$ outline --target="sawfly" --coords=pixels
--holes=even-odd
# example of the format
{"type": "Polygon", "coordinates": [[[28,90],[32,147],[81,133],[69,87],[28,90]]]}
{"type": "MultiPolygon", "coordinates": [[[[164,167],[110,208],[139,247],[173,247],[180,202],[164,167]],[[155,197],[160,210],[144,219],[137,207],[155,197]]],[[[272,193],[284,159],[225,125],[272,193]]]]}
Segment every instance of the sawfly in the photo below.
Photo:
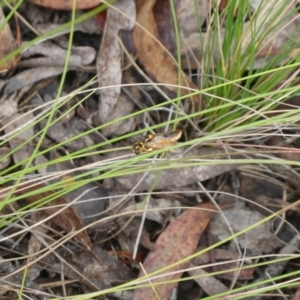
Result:
{"type": "Polygon", "coordinates": [[[182,130],[178,130],[176,131],[171,131],[162,133],[154,134],[148,134],[142,137],[142,139],[138,140],[134,143],[132,147],[132,151],[137,155],[144,153],[148,153],[153,151],[156,150],[160,150],[165,148],[169,146],[175,145],[180,138],[182,134],[182,130]]]}

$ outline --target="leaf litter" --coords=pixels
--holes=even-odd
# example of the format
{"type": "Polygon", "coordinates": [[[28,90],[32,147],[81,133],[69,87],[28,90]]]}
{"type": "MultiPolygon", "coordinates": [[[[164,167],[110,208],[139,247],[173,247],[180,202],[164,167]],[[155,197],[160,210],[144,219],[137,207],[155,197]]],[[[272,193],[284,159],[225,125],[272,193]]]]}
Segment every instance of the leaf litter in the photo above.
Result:
{"type": "MultiPolygon", "coordinates": [[[[247,281],[261,283],[270,273],[273,277],[281,275],[288,265],[271,262],[264,270],[252,263],[251,257],[279,253],[291,256],[299,247],[297,218],[299,210],[291,204],[299,198],[298,170],[292,166],[234,163],[233,159],[260,158],[250,147],[242,151],[229,140],[190,148],[180,143],[199,137],[204,121],[197,117],[179,122],[178,127],[185,132],[178,145],[179,150],[154,159],[136,158],[129,148],[136,140],[132,133],[173,119],[174,108],[169,104],[159,108],[153,106],[173,98],[176,93],[182,96],[201,88],[186,70],[199,68],[205,57],[208,48],[211,53],[211,70],[222,59],[221,46],[225,38],[225,23],[220,23],[219,37],[216,44],[211,43],[216,32],[204,30],[215,26],[210,1],[197,1],[199,12],[194,11],[194,2],[186,0],[174,1],[180,37],[178,49],[183,60],[180,66],[177,61],[177,46],[170,6],[164,1],[127,1],[119,0],[97,19],[105,20],[104,25],[95,18],[76,26],[62,94],[57,93],[67,54],[69,29],[30,46],[4,61],[5,56],[17,49],[19,30],[24,44],[32,39],[34,30],[28,30],[27,25],[10,20],[0,31],[1,40],[6,42],[1,45],[0,111],[2,131],[0,152],[2,219],[0,242],[2,248],[1,267],[4,273],[1,277],[1,295],[11,299],[16,298],[15,287],[36,299],[85,294],[127,284],[134,279],[145,278],[134,286],[134,291],[116,290],[106,296],[115,299],[158,299],[168,299],[177,291],[176,299],[193,299],[231,292],[231,287],[241,286],[247,281]],[[229,242],[207,253],[195,254],[215,243],[225,240],[229,242]],[[235,238],[231,236],[258,223],[262,223],[235,238]],[[283,213],[266,222],[265,218],[278,210],[283,213]],[[119,140],[112,144],[111,139],[128,134],[126,141],[119,140]],[[126,117],[144,108],[148,109],[142,113],[126,117]],[[157,83],[164,84],[164,89],[157,89],[157,83]],[[232,171],[236,174],[237,182],[232,179],[232,171]],[[30,169],[22,173],[26,165],[30,169]],[[127,147],[121,151],[113,150],[127,147]]],[[[256,50],[254,67],[261,68],[288,43],[290,47],[299,45],[295,33],[300,20],[292,0],[276,18],[283,20],[281,26],[270,29],[276,8],[284,2],[279,0],[273,8],[269,1],[249,1],[252,11],[257,12],[259,33],[266,33],[256,50]]],[[[18,12],[42,34],[70,21],[70,12],[55,9],[71,10],[70,4],[65,1],[59,6],[57,1],[29,1],[22,4],[18,12]],[[44,5],[46,9],[28,2],[44,5]]],[[[256,140],[270,146],[286,146],[285,152],[273,154],[291,161],[297,161],[299,145],[287,138],[263,140],[256,140]]],[[[198,94],[181,101],[177,113],[181,116],[205,109],[204,94],[198,94]]],[[[251,24],[246,17],[242,45],[244,51],[253,42],[248,34],[251,24]]],[[[97,6],[99,1],[81,1],[81,9],[97,6]]],[[[0,9],[2,22],[10,11],[9,5],[0,9]]],[[[287,133],[297,134],[299,129],[293,129],[287,133]]],[[[219,12],[225,8],[220,3],[219,12]]]]}

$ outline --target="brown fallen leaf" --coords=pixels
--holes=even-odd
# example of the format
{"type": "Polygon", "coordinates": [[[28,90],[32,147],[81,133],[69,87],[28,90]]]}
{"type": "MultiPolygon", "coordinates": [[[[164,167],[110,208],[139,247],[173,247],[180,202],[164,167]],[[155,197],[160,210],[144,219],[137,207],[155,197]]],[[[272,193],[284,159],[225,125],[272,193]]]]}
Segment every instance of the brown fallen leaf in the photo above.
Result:
{"type": "MultiPolygon", "coordinates": [[[[208,63],[208,66],[213,68],[223,56],[222,50],[222,46],[224,39],[229,42],[225,34],[226,19],[220,17],[219,30],[209,24],[215,23],[211,13],[213,10],[217,14],[226,15],[227,8],[228,4],[227,0],[218,1],[196,0],[181,0],[174,2],[176,13],[176,20],[180,34],[180,48],[182,69],[198,69],[200,65],[208,63]],[[211,53],[212,58],[208,61],[207,53],[211,53]]],[[[271,57],[282,52],[288,43],[290,49],[296,48],[296,50],[287,54],[279,64],[283,65],[291,58],[298,56],[298,28],[300,20],[296,7],[296,1],[289,1],[281,0],[274,3],[271,1],[251,1],[248,13],[249,18],[245,18],[241,40],[242,46],[242,52],[248,51],[253,39],[261,41],[256,45],[255,60],[255,68],[259,68],[267,64],[271,57]]],[[[157,0],[154,9],[154,14],[160,38],[166,48],[174,55],[174,49],[176,48],[172,25],[173,20],[166,0],[157,0]]],[[[233,15],[237,16],[242,2],[236,2],[236,9],[233,15]]],[[[251,66],[245,65],[246,69],[251,66]]]]}
{"type": "Polygon", "coordinates": [[[292,300],[296,300],[300,299],[300,288],[298,288],[292,299],[292,300]]]}
{"type": "MultiPolygon", "coordinates": [[[[63,10],[72,10],[74,0],[65,0],[61,1],[53,0],[27,0],[27,1],[35,4],[38,5],[54,9],[63,10]]],[[[76,9],[86,9],[94,7],[102,3],[102,0],[77,0],[76,3],[76,9]]]]}
{"type": "MultiPolygon", "coordinates": [[[[199,37],[199,27],[210,23],[210,11],[212,11],[212,1],[202,0],[182,0],[174,2],[176,14],[176,20],[180,34],[180,45],[181,63],[182,69],[198,69],[204,55],[202,50],[207,48],[201,43],[206,39],[203,37],[199,37]]],[[[159,0],[154,7],[154,15],[156,22],[160,39],[168,50],[175,56],[176,54],[176,39],[173,27],[173,18],[169,0],[159,0]]]]}
{"type": "MultiPolygon", "coordinates": [[[[3,71],[7,71],[15,67],[20,57],[20,54],[16,55],[8,60],[5,59],[5,57],[15,50],[17,49],[17,43],[13,36],[9,25],[6,23],[0,32],[0,62],[1,60],[0,67],[0,72],[3,71]]],[[[5,18],[5,17],[1,8],[0,6],[0,24],[4,24],[5,18]]]]}
{"type": "MultiPolygon", "coordinates": [[[[138,57],[140,61],[144,66],[148,73],[154,77],[159,83],[165,83],[165,86],[168,90],[176,93],[178,89],[171,85],[178,85],[179,81],[178,74],[178,64],[172,55],[166,51],[166,49],[159,41],[159,35],[156,21],[154,17],[153,10],[156,0],[150,0],[146,1],[137,1],[137,24],[133,31],[133,35],[134,43],[138,53],[138,57]]],[[[187,75],[181,70],[182,86],[188,87],[180,89],[181,95],[186,95],[192,90],[198,90],[198,89],[187,75]]],[[[193,110],[198,111],[203,110],[204,104],[198,96],[192,96],[192,102],[193,110]]]]}
{"type": "MultiPolygon", "coordinates": [[[[152,273],[184,259],[195,252],[199,239],[205,230],[207,225],[213,216],[215,207],[209,203],[205,203],[197,206],[190,210],[185,211],[184,213],[168,226],[166,230],[161,234],[156,242],[154,247],[145,260],[143,267],[148,276],[152,273]]],[[[150,279],[160,299],[170,299],[173,289],[177,284],[176,280],[181,277],[183,272],[179,271],[188,267],[189,261],[185,261],[165,271],[161,274],[172,273],[174,274],[164,276],[157,279],[150,279]],[[169,283],[156,285],[158,282],[173,281],[169,283]]],[[[145,288],[139,288],[135,289],[133,299],[136,300],[156,300],[157,296],[150,286],[145,288]]],[[[145,275],[142,270],[138,277],[144,277],[145,275]]]]}

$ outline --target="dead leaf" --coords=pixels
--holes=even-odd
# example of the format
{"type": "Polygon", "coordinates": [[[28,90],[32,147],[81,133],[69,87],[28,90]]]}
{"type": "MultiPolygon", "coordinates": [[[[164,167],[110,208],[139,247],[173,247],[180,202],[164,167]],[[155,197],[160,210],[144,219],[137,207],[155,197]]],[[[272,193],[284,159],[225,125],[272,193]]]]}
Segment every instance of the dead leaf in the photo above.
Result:
{"type": "Polygon", "coordinates": [[[19,98],[14,95],[10,96],[4,95],[4,99],[5,100],[1,99],[0,104],[0,120],[1,120],[6,117],[16,113],[17,111],[17,99],[19,98]]]}
{"type": "MultiPolygon", "coordinates": [[[[133,39],[138,53],[138,57],[140,61],[144,66],[148,73],[155,78],[158,82],[163,83],[168,90],[177,93],[178,88],[170,85],[178,85],[179,81],[178,74],[178,64],[172,55],[166,51],[166,48],[159,42],[159,33],[153,13],[153,8],[156,3],[156,0],[149,0],[147,1],[139,1],[137,5],[137,24],[133,31],[133,39]]],[[[182,85],[188,88],[184,88],[180,89],[181,95],[186,95],[193,90],[198,90],[198,89],[186,74],[181,71],[182,85]]],[[[204,105],[198,96],[192,96],[194,111],[201,111],[204,105]]]]}
{"type": "MultiPolygon", "coordinates": [[[[224,217],[220,215],[215,216],[210,225],[212,234],[216,239],[221,240],[228,238],[231,234],[227,224],[230,224],[232,231],[236,233],[245,229],[254,224],[263,220],[266,217],[257,211],[253,211],[245,207],[242,208],[234,207],[235,208],[224,211],[224,215],[227,221],[225,223],[224,217]]],[[[269,253],[276,248],[283,244],[276,239],[275,240],[273,234],[271,231],[271,221],[267,221],[256,227],[250,230],[245,234],[235,237],[238,243],[242,249],[246,249],[251,252],[252,255],[259,255],[262,253],[269,253]]],[[[232,247],[236,247],[235,246],[234,242],[231,243],[232,247]]]]}
{"type": "MultiPolygon", "coordinates": [[[[180,207],[182,206],[179,201],[162,198],[163,197],[157,198],[153,198],[151,197],[147,206],[148,211],[147,214],[146,219],[154,221],[160,224],[164,224],[166,220],[165,220],[168,215],[174,211],[176,211],[179,215],[180,207]]],[[[139,202],[137,203],[135,202],[130,205],[126,205],[121,211],[122,212],[133,212],[141,209],[141,203],[139,202]]],[[[138,212],[140,213],[135,213],[135,216],[142,216],[143,212],[138,212]]],[[[142,198],[141,201],[143,200],[142,198]]]]}
{"type": "MultiPolygon", "coordinates": [[[[123,70],[122,75],[122,84],[129,85],[122,88],[122,91],[116,104],[115,108],[111,114],[110,120],[115,120],[128,115],[132,112],[135,106],[135,102],[139,101],[142,98],[140,90],[138,87],[138,81],[131,68],[123,70]],[[132,101],[133,98],[135,101],[132,101]]],[[[135,124],[137,118],[128,118],[124,120],[117,122],[105,127],[101,131],[104,136],[120,136],[131,131],[135,124]]],[[[127,57],[124,57],[124,65],[127,65],[129,63],[127,57]]],[[[122,31],[122,33],[126,32],[128,31],[122,31]]]]}
{"type": "Polygon", "coordinates": [[[30,218],[31,218],[30,222],[33,224],[39,223],[40,224],[30,231],[31,233],[30,238],[28,244],[28,256],[27,263],[29,267],[27,271],[27,278],[29,278],[32,280],[36,279],[39,276],[40,272],[40,268],[36,265],[29,264],[32,262],[37,258],[37,254],[43,245],[44,237],[47,234],[48,230],[47,226],[44,222],[40,222],[45,219],[45,214],[41,211],[35,211],[31,213],[30,218]]]}
{"type": "MultiPolygon", "coordinates": [[[[22,60],[19,66],[23,68],[32,68],[48,66],[55,67],[64,67],[67,55],[67,50],[62,48],[62,47],[49,41],[46,41],[33,45],[27,49],[22,53],[22,60]]],[[[81,70],[95,60],[96,52],[94,48],[86,46],[81,47],[77,46],[72,46],[70,56],[68,62],[68,70],[81,70]]]]}
{"type": "MultiPolygon", "coordinates": [[[[279,0],[275,2],[269,1],[250,1],[249,4],[251,19],[244,22],[242,38],[241,41],[243,54],[250,49],[253,42],[253,36],[257,42],[254,69],[260,68],[267,64],[275,55],[281,52],[288,44],[290,49],[299,48],[298,30],[300,22],[300,17],[296,9],[297,1],[279,0]]],[[[214,26],[207,26],[207,33],[198,29],[205,23],[210,25],[213,21],[211,11],[226,10],[227,1],[220,1],[213,6],[212,1],[200,0],[196,1],[188,0],[175,1],[176,15],[180,36],[180,51],[182,58],[182,64],[183,68],[191,69],[197,69],[203,62],[203,57],[207,60],[208,58],[206,53],[213,53],[211,61],[206,61],[208,65],[214,67],[222,57],[222,45],[224,40],[225,32],[223,22],[218,30],[214,30],[214,26]],[[196,8],[198,11],[196,15],[196,8]]],[[[175,42],[170,29],[172,20],[167,9],[160,9],[165,6],[162,0],[156,3],[157,8],[155,14],[160,39],[169,51],[174,55],[175,42]]],[[[295,56],[297,50],[292,53],[287,53],[286,58],[280,62],[280,66],[295,56]]],[[[237,3],[236,15],[238,12],[239,8],[237,3]]]]}
{"type": "MultiPolygon", "coordinates": [[[[282,274],[282,273],[286,268],[286,266],[289,262],[289,260],[285,259],[284,260],[271,263],[266,267],[265,272],[261,272],[260,274],[260,278],[258,278],[253,286],[247,289],[247,291],[257,291],[255,290],[260,289],[262,290],[267,287],[273,285],[267,280],[271,278],[276,278],[282,274]]],[[[285,256],[285,257],[290,256],[290,258],[294,258],[294,253],[297,253],[300,245],[300,237],[297,233],[279,252],[278,255],[282,257],[285,256]]],[[[251,298],[252,299],[256,299],[255,297],[251,298]]]]}
{"type": "MultiPolygon", "coordinates": [[[[117,256],[113,255],[109,255],[100,247],[96,245],[95,250],[96,255],[101,259],[96,261],[93,257],[86,255],[86,253],[82,251],[75,256],[69,256],[65,258],[69,263],[64,265],[64,271],[66,276],[74,280],[79,280],[91,289],[96,290],[108,288],[113,286],[114,284],[133,279],[133,275],[131,270],[124,264],[119,260],[117,256]]],[[[55,263],[52,267],[57,273],[61,274],[61,263],[55,263]]]]}
{"type": "Polygon", "coordinates": [[[2,170],[7,167],[10,163],[11,162],[11,158],[10,156],[6,156],[11,152],[11,149],[7,147],[1,147],[0,150],[0,170],[2,170]]]}
{"type": "MultiPolygon", "coordinates": [[[[200,58],[203,56],[199,53],[204,48],[200,46],[201,40],[198,35],[198,40],[193,40],[193,44],[189,44],[192,36],[196,39],[195,35],[199,33],[199,26],[201,27],[205,22],[209,23],[209,18],[212,4],[211,1],[203,0],[192,1],[190,0],[181,0],[179,1],[174,1],[177,23],[180,34],[180,48],[182,69],[195,69],[199,68],[200,58]],[[198,55],[194,56],[196,52],[198,55]]],[[[174,57],[176,54],[176,39],[173,28],[173,21],[171,9],[168,1],[164,0],[159,0],[154,7],[154,16],[157,25],[160,41],[162,41],[164,45],[172,54],[174,57]]]]}
{"type": "MultiPolygon", "coordinates": [[[[153,272],[154,272],[166,267],[183,259],[184,259],[195,252],[199,239],[206,228],[214,213],[214,206],[209,203],[205,203],[197,206],[186,211],[166,228],[167,229],[161,234],[156,242],[154,247],[147,257],[143,265],[148,277],[153,272]]],[[[177,284],[176,280],[182,276],[182,272],[177,272],[179,273],[164,276],[158,279],[150,279],[160,299],[170,299],[173,289],[177,284]],[[159,285],[155,284],[163,281],[173,281],[175,282],[159,285]]],[[[146,288],[135,288],[133,300],[142,300],[158,299],[150,286],[146,288]]],[[[162,273],[179,271],[187,267],[189,262],[187,261],[175,266],[162,273]]],[[[141,277],[145,276],[142,270],[138,276],[141,277]]]]}
{"type": "MultiPolygon", "coordinates": [[[[239,259],[241,258],[239,253],[235,251],[228,249],[213,249],[213,256],[216,262],[216,263],[213,267],[213,271],[221,271],[221,273],[215,276],[219,278],[231,280],[235,279],[242,280],[248,280],[253,279],[253,273],[256,268],[254,267],[248,267],[245,269],[239,269],[238,274],[234,271],[230,271],[230,269],[237,269],[240,265],[239,259]],[[219,265],[218,262],[223,262],[219,265]],[[225,273],[224,271],[229,271],[225,273]]],[[[197,257],[192,260],[191,265],[195,266],[199,266],[211,263],[211,259],[212,257],[211,253],[207,252],[202,255],[197,257]]]]}
{"type": "MultiPolygon", "coordinates": [[[[122,250],[127,251],[133,253],[135,246],[137,237],[139,236],[139,230],[141,222],[141,218],[134,218],[131,217],[127,218],[120,218],[118,221],[119,228],[123,230],[122,231],[117,237],[118,242],[122,250]],[[130,221],[129,223],[127,222],[130,221]]],[[[139,240],[139,244],[146,249],[152,249],[152,244],[150,240],[150,236],[146,229],[142,228],[141,236],[139,240]]]]}
{"type": "MultiPolygon", "coordinates": [[[[72,203],[72,207],[83,225],[86,226],[95,222],[106,216],[104,215],[108,194],[107,190],[100,185],[96,181],[92,181],[80,187],[65,194],[62,198],[68,203],[72,203]],[[77,199],[76,203],[73,199],[77,199]]],[[[73,169],[74,165],[67,161],[65,161],[47,166],[46,170],[41,170],[40,173],[44,173],[48,174],[52,172],[56,174],[63,171],[69,171],[73,169]]],[[[69,184],[73,184],[74,179],[72,179],[74,176],[82,174],[81,172],[77,171],[73,171],[73,172],[61,177],[58,177],[50,182],[60,182],[63,188],[67,188],[69,184]]],[[[57,154],[51,151],[50,159],[53,160],[58,158],[57,154]]],[[[101,224],[97,223],[99,224],[94,224],[92,228],[95,229],[101,228],[101,224]]]]}
{"type": "MultiPolygon", "coordinates": [[[[239,192],[242,197],[253,200],[253,203],[249,203],[248,206],[254,210],[259,210],[259,206],[262,207],[266,207],[276,211],[283,206],[289,203],[283,203],[282,195],[284,194],[284,190],[289,190],[288,186],[284,187],[282,181],[270,181],[266,180],[266,178],[247,176],[247,174],[241,173],[239,176],[240,187],[239,192]]],[[[279,174],[282,176],[284,174],[283,172],[279,174]]],[[[261,211],[264,213],[264,210],[261,211]]]]}
{"type": "MultiPolygon", "coordinates": [[[[43,291],[41,287],[29,278],[26,277],[28,276],[24,276],[24,272],[18,272],[18,264],[17,266],[13,265],[11,261],[3,258],[4,257],[0,257],[0,265],[1,273],[5,272],[6,273],[3,277],[3,273],[0,279],[5,278],[4,280],[0,280],[0,287],[1,285],[0,295],[3,295],[9,291],[12,291],[12,287],[18,286],[22,285],[27,287],[26,288],[34,290],[43,293],[43,291]]],[[[13,296],[8,294],[4,296],[0,298],[4,299],[8,297],[10,298],[8,299],[15,299],[15,293],[13,296]]]]}
{"type": "MultiPolygon", "coordinates": [[[[20,55],[18,54],[8,60],[4,58],[18,48],[18,46],[16,41],[14,38],[10,29],[10,26],[6,23],[0,32],[0,61],[3,61],[0,65],[0,72],[3,71],[7,71],[15,67],[19,59],[20,55]]],[[[5,17],[2,10],[2,7],[0,7],[0,24],[4,24],[5,20],[5,17]]]]}
{"type": "Polygon", "coordinates": [[[292,299],[292,300],[296,300],[300,299],[300,288],[298,288],[292,299]]]}
{"type": "MultiPolygon", "coordinates": [[[[121,63],[121,49],[118,35],[120,30],[130,30],[133,28],[135,19],[135,4],[133,0],[120,0],[115,3],[115,5],[107,10],[107,19],[100,49],[97,59],[97,68],[99,76],[99,85],[104,88],[100,88],[99,115],[99,119],[101,124],[103,124],[115,120],[117,111],[116,106],[118,102],[121,89],[122,76],[121,63]]],[[[129,110],[123,113],[127,115],[133,108],[132,102],[129,110]]],[[[106,135],[110,135],[107,132],[106,135]]]]}
{"type": "MultiPolygon", "coordinates": [[[[109,118],[110,121],[129,115],[133,110],[135,105],[134,106],[134,102],[129,99],[128,99],[127,95],[125,95],[121,94],[118,98],[118,100],[112,112],[110,113],[109,118]]],[[[135,120],[134,118],[130,118],[120,122],[116,122],[113,124],[109,126],[104,127],[101,131],[104,136],[119,136],[123,134],[128,133],[133,126],[135,120]]],[[[100,110],[101,112],[101,107],[100,110]]]]}
{"type": "MultiPolygon", "coordinates": [[[[35,4],[38,5],[54,9],[63,10],[72,10],[74,0],[65,0],[61,1],[53,0],[27,0],[27,1],[35,4]]],[[[76,0],[76,9],[87,9],[92,8],[102,3],[102,0],[76,0]]]]}
{"type": "MultiPolygon", "coordinates": [[[[204,270],[200,268],[199,268],[188,271],[190,272],[188,273],[195,278],[194,279],[203,289],[210,296],[219,294],[228,291],[228,289],[225,284],[224,284],[214,277],[213,276],[209,276],[209,273],[204,270]]],[[[189,266],[192,267],[196,267],[193,265],[189,266]]]]}
{"type": "MultiPolygon", "coordinates": [[[[199,181],[203,181],[234,169],[239,166],[236,164],[231,164],[229,160],[228,163],[203,165],[200,164],[196,166],[184,167],[180,164],[180,167],[176,168],[176,159],[182,155],[180,155],[175,158],[170,157],[170,158],[167,164],[169,166],[173,165],[176,172],[168,169],[163,171],[151,171],[151,165],[147,164],[143,167],[143,172],[147,172],[147,176],[141,181],[141,173],[119,177],[115,178],[116,182],[127,189],[136,188],[136,191],[146,190],[150,189],[155,182],[155,190],[163,189],[172,186],[178,186],[176,187],[186,186],[199,181]],[[157,182],[157,176],[161,179],[157,182]],[[170,172],[172,172],[172,176],[170,176],[170,172]],[[136,186],[138,182],[140,185],[136,186]]],[[[191,160],[196,159],[207,161],[208,160],[224,159],[228,158],[228,155],[223,148],[194,148],[183,155],[185,162],[189,162],[189,156],[191,160]]],[[[103,185],[111,185],[110,181],[105,180],[103,185]]],[[[143,162],[139,164],[146,164],[143,162]]]]}
{"type": "Polygon", "coordinates": [[[31,232],[30,241],[29,239],[28,248],[28,256],[29,254],[28,262],[29,262],[33,261],[36,257],[36,253],[38,253],[42,246],[41,237],[42,236],[46,234],[48,230],[47,228],[47,224],[43,223],[39,222],[45,219],[45,214],[41,211],[35,211],[31,213],[30,218],[31,218],[30,222],[34,224],[39,223],[40,223],[40,225],[35,227],[31,232]]]}
{"type": "MultiPolygon", "coordinates": [[[[63,142],[65,147],[67,147],[72,150],[78,150],[82,149],[87,148],[94,145],[94,142],[90,135],[86,135],[86,136],[74,139],[76,137],[80,135],[81,133],[90,129],[89,125],[85,122],[77,117],[72,117],[67,124],[63,124],[63,121],[61,120],[56,121],[53,125],[48,128],[47,132],[47,136],[48,136],[55,141],[59,143],[63,142]],[[65,141],[70,140],[69,143],[65,141]]],[[[46,118],[40,121],[40,126],[43,127],[47,122],[46,118]]]]}
{"type": "MultiPolygon", "coordinates": [[[[67,208],[63,209],[67,204],[67,201],[62,197],[58,197],[55,199],[47,203],[43,204],[45,214],[49,216],[53,216],[50,220],[55,223],[58,227],[62,228],[65,232],[80,231],[76,234],[75,238],[82,245],[92,254],[93,247],[86,230],[82,230],[83,225],[80,219],[72,206],[68,206],[67,208]],[[56,213],[60,210],[59,214],[56,213]]],[[[37,191],[39,189],[43,189],[43,185],[41,184],[33,186],[23,183],[15,192],[16,195],[23,195],[29,203],[33,203],[48,199],[53,197],[54,192],[50,191],[40,192],[37,194],[26,195],[26,193],[37,191]]]]}
{"type": "Polygon", "coordinates": [[[23,162],[31,156],[33,152],[33,147],[31,143],[31,140],[34,134],[33,126],[26,129],[20,129],[25,124],[30,123],[34,118],[32,113],[28,112],[23,114],[16,113],[1,120],[1,122],[4,128],[4,133],[8,134],[12,132],[19,132],[13,139],[9,139],[8,141],[10,145],[11,149],[15,149],[13,152],[12,155],[16,164],[23,162]],[[16,150],[22,143],[24,145],[17,150],[16,150]]]}
{"type": "Polygon", "coordinates": [[[31,85],[37,82],[50,77],[53,77],[62,73],[63,69],[62,67],[40,67],[36,68],[31,68],[33,69],[23,71],[12,77],[8,79],[4,89],[3,90],[3,94],[8,94],[13,93],[26,87],[27,88],[31,85]]]}
{"type": "Polygon", "coordinates": [[[293,161],[299,161],[300,159],[300,152],[298,148],[290,144],[284,136],[271,136],[266,142],[267,145],[270,146],[270,151],[274,150],[273,151],[274,155],[282,159],[293,161]]]}

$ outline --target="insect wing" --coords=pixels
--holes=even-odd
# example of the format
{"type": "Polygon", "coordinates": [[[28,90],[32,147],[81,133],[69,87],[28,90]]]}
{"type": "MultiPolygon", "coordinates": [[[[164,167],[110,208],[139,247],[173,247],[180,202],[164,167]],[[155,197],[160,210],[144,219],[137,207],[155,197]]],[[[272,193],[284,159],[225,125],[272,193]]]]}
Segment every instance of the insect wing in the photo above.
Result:
{"type": "MultiPolygon", "coordinates": [[[[145,148],[150,148],[158,150],[162,149],[165,147],[170,146],[176,144],[176,141],[181,138],[182,133],[181,129],[180,131],[176,131],[168,132],[157,134],[152,138],[149,138],[148,136],[148,140],[145,144],[145,148]]],[[[152,134],[151,137],[153,136],[152,134]]]]}
{"type": "Polygon", "coordinates": [[[165,148],[165,147],[175,145],[177,140],[181,138],[182,133],[181,129],[177,131],[173,131],[156,134],[148,134],[142,137],[142,139],[135,142],[132,147],[132,151],[137,155],[144,153],[150,152],[154,150],[159,150],[165,148]]]}

